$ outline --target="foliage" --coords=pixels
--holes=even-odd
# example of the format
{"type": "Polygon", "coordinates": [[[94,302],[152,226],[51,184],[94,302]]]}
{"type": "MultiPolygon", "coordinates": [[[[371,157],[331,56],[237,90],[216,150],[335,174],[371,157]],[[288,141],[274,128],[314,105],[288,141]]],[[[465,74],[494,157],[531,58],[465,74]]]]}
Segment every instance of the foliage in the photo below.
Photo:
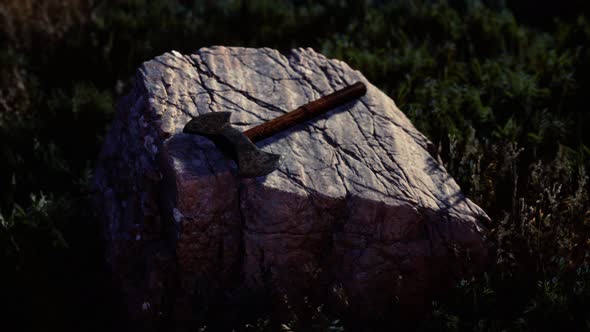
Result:
{"type": "MultiPolygon", "coordinates": [[[[16,315],[32,311],[41,319],[30,328],[113,328],[116,317],[116,292],[107,281],[98,226],[89,203],[91,169],[113,112],[113,102],[126,92],[140,63],[172,49],[187,53],[204,46],[219,44],[286,49],[311,46],[330,57],[344,59],[392,97],[417,127],[438,147],[445,166],[465,192],[489,213],[494,221],[491,237],[496,247],[494,263],[483,277],[462,281],[452,296],[434,303],[431,312],[418,330],[511,330],[590,329],[590,244],[587,235],[590,230],[589,181],[590,135],[584,133],[590,116],[585,107],[585,92],[590,90],[590,25],[587,5],[570,6],[559,19],[531,14],[536,2],[454,1],[316,1],[300,0],[149,1],[45,0],[35,7],[32,0],[8,0],[0,4],[0,214],[0,250],[3,283],[16,315]]],[[[333,331],[357,329],[359,325],[311,300],[299,301],[277,301],[278,308],[237,320],[244,331],[313,330],[333,331]]],[[[203,331],[222,325],[204,317],[203,331]]]]}

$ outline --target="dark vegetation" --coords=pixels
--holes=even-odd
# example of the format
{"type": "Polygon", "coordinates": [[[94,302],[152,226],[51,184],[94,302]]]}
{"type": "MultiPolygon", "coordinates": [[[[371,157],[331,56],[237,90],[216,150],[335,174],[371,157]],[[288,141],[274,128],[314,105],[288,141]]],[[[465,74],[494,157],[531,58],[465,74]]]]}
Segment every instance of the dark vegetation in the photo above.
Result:
{"type": "MultiPolygon", "coordinates": [[[[485,1],[395,1],[324,1],[193,1],[136,0],[118,1],[78,0],[63,1],[3,0],[0,4],[0,295],[4,308],[2,316],[15,321],[22,330],[109,330],[119,327],[118,291],[112,285],[103,259],[99,228],[89,201],[92,168],[117,99],[126,92],[139,64],[171,49],[187,53],[208,45],[268,46],[286,51],[293,47],[310,46],[330,57],[342,59],[361,71],[387,94],[438,147],[445,165],[465,192],[493,218],[492,240],[497,248],[492,266],[483,276],[460,282],[451,297],[432,303],[432,310],[417,328],[422,331],[469,331],[590,330],[590,218],[589,203],[590,115],[587,98],[590,91],[590,5],[585,1],[485,1]]],[[[254,331],[354,330],[358,328],[336,312],[325,313],[314,303],[284,304],[279,309],[242,318],[236,329],[254,331]]],[[[213,330],[241,310],[235,308],[203,317],[204,331],[213,330]]]]}

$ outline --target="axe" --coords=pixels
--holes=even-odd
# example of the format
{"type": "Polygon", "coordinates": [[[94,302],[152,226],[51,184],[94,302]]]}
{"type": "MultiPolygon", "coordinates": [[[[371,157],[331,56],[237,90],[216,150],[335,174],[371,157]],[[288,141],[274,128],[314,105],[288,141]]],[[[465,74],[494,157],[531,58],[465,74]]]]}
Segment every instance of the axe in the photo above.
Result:
{"type": "Polygon", "coordinates": [[[183,133],[197,134],[210,138],[227,156],[236,161],[238,168],[238,174],[243,177],[249,178],[267,175],[278,168],[282,160],[282,156],[265,152],[257,147],[254,143],[269,137],[284,130],[323,114],[332,109],[362,96],[366,93],[366,87],[361,81],[303,105],[296,109],[243,132],[233,127],[230,122],[231,112],[211,112],[194,117],[184,126],[183,133]]]}

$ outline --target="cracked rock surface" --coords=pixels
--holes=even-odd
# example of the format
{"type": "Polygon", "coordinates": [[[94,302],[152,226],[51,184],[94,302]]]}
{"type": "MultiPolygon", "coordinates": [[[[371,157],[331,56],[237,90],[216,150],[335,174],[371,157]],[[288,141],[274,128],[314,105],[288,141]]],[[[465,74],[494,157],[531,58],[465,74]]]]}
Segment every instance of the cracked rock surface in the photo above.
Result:
{"type": "Polygon", "coordinates": [[[423,303],[467,273],[480,270],[488,257],[484,224],[490,221],[484,212],[462,194],[459,187],[437,160],[432,144],[415,128],[392,100],[344,62],[324,57],[310,49],[296,49],[285,55],[271,49],[211,47],[186,56],[172,51],[143,64],[138,71],[133,91],[119,102],[115,119],[105,141],[96,171],[97,202],[104,221],[108,260],[127,297],[130,313],[150,314],[187,305],[193,295],[245,285],[252,288],[269,286],[286,291],[312,286],[332,288],[352,307],[373,308],[396,300],[406,305],[423,303]],[[281,168],[265,177],[247,179],[237,178],[235,162],[226,159],[214,144],[204,137],[181,133],[190,117],[211,112],[232,111],[231,123],[244,131],[359,80],[368,85],[365,96],[256,144],[265,151],[285,156],[281,168]]]}

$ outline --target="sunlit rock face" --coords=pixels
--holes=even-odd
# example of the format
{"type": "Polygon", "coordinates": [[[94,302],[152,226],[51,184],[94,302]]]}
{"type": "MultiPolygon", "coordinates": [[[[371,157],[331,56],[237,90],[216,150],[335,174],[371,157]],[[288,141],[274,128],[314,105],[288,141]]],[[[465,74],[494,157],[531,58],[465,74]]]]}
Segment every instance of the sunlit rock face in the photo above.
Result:
{"type": "Polygon", "coordinates": [[[439,162],[431,143],[415,128],[389,97],[342,61],[328,59],[310,49],[296,49],[285,55],[271,49],[211,47],[186,56],[175,52],[165,54],[143,64],[138,71],[134,88],[118,105],[116,117],[105,141],[96,171],[97,203],[104,222],[108,261],[126,293],[130,313],[151,315],[172,311],[190,312],[190,298],[223,290],[267,287],[286,292],[308,289],[332,290],[347,307],[373,310],[396,301],[405,306],[421,306],[467,273],[480,271],[488,259],[484,225],[490,221],[484,212],[462,194],[459,187],[439,162]],[[263,150],[285,156],[278,170],[264,177],[245,179],[237,176],[236,165],[205,137],[181,133],[191,117],[210,112],[230,111],[232,124],[243,131],[360,80],[367,85],[367,95],[256,144],[263,150]]]}

